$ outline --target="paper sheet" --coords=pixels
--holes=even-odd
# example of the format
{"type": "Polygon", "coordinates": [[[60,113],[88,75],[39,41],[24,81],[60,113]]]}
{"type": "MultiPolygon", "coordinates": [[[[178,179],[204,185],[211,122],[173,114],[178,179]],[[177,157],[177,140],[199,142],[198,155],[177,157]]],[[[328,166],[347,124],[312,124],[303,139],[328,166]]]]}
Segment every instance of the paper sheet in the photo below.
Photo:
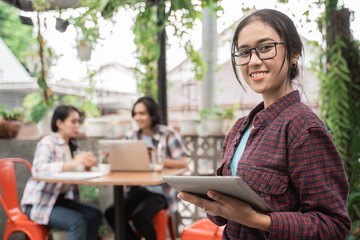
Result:
{"type": "Polygon", "coordinates": [[[60,179],[77,180],[93,178],[102,176],[104,174],[101,172],[87,172],[73,171],[75,172],[68,171],[64,171],[66,172],[54,173],[43,173],[36,176],[40,178],[56,179],[60,179]]]}

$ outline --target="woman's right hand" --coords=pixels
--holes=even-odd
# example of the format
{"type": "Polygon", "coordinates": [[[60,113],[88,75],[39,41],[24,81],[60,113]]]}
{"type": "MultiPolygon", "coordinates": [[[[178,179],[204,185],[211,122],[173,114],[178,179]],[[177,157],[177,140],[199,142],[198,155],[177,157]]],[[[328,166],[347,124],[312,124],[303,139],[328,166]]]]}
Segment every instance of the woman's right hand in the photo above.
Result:
{"type": "Polygon", "coordinates": [[[206,199],[199,197],[189,193],[184,192],[180,192],[177,196],[181,199],[188,202],[193,204],[201,208],[205,211],[208,211],[210,215],[218,216],[234,221],[252,228],[256,228],[265,231],[269,232],[271,227],[271,219],[269,215],[260,213],[255,211],[249,204],[239,200],[220,193],[212,190],[210,190],[206,195],[215,201],[210,201],[206,199]]]}

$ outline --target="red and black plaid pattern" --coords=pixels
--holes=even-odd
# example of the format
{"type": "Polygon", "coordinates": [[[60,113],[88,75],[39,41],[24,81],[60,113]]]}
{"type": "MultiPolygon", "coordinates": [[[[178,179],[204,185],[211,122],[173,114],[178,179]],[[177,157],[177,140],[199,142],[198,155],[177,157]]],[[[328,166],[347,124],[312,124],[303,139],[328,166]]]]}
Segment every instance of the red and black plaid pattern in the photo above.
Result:
{"type": "Polygon", "coordinates": [[[263,103],[259,104],[248,116],[238,120],[224,141],[222,161],[216,175],[231,176],[231,161],[242,136],[252,119],[254,127],[251,132],[245,149],[237,167],[237,175],[247,182],[274,210],[270,215],[272,222],[270,233],[250,228],[222,218],[209,216],[212,221],[219,225],[227,224],[223,235],[223,239],[327,239],[345,239],[349,232],[350,226],[350,219],[347,212],[346,205],[349,187],[340,156],[333,143],[331,135],[317,116],[313,113],[311,109],[301,102],[299,92],[294,91],[279,99],[275,103],[264,109],[263,103]]]}

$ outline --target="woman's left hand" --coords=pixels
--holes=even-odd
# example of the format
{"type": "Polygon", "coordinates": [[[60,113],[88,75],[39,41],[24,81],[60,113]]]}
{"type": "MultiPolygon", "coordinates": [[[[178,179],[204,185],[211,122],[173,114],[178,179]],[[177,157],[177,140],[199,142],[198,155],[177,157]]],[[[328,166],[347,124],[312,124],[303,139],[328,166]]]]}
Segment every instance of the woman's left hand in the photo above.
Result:
{"type": "Polygon", "coordinates": [[[82,160],[82,164],[86,167],[91,167],[95,165],[97,161],[96,157],[95,156],[92,152],[87,152],[81,156],[82,160]]]}
{"type": "Polygon", "coordinates": [[[199,207],[208,212],[210,212],[216,216],[219,216],[239,223],[245,225],[249,227],[260,229],[264,231],[270,231],[271,223],[271,219],[269,215],[264,214],[256,212],[249,204],[234,198],[225,195],[215,191],[210,190],[207,195],[214,201],[207,200],[189,193],[181,192],[178,194],[178,198],[191,203],[199,207]]]}

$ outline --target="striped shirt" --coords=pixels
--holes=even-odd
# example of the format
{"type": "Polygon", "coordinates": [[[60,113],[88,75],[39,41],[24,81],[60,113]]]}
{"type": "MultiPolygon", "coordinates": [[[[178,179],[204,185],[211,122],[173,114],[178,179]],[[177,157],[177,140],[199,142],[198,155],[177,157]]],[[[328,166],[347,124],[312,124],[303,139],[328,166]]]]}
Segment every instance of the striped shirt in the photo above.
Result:
{"type": "Polygon", "coordinates": [[[242,178],[275,212],[269,214],[272,223],[270,233],[248,227],[221,217],[207,216],[218,225],[226,225],[222,239],[295,239],[345,239],[349,232],[351,224],[346,207],[349,187],[340,156],[333,143],[331,135],[317,116],[304,104],[300,102],[300,96],[298,91],[294,91],[279,99],[267,108],[261,103],[246,117],[239,119],[232,128],[224,141],[221,166],[217,169],[217,175],[224,176],[231,176],[231,160],[248,125],[252,120],[254,127],[251,131],[244,151],[238,163],[236,175],[242,178]]]}

